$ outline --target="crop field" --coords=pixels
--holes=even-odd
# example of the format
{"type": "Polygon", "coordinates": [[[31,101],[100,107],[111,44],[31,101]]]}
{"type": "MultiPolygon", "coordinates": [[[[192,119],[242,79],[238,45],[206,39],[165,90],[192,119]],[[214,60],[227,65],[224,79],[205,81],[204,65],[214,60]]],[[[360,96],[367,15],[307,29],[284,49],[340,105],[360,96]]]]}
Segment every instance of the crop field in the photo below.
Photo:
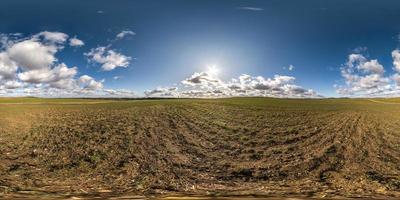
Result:
{"type": "Polygon", "coordinates": [[[133,100],[44,99],[27,98],[0,99],[0,195],[29,194],[37,195],[44,194],[137,194],[240,195],[320,197],[351,197],[400,198],[400,99],[284,99],[262,98],[197,99],[133,100]]]}

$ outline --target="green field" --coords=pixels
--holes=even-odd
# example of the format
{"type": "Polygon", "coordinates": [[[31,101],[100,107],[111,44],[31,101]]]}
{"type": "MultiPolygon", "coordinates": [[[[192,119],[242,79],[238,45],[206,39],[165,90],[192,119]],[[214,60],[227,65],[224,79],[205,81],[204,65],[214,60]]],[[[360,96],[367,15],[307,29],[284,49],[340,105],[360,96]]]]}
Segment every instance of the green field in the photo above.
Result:
{"type": "Polygon", "coordinates": [[[62,194],[91,195],[104,194],[156,194],[239,195],[263,195],[285,197],[295,196],[318,197],[362,197],[391,198],[400,197],[400,99],[286,99],[262,98],[191,99],[133,100],[5,98],[0,100],[0,195],[11,195],[29,192],[36,194],[62,194]]]}

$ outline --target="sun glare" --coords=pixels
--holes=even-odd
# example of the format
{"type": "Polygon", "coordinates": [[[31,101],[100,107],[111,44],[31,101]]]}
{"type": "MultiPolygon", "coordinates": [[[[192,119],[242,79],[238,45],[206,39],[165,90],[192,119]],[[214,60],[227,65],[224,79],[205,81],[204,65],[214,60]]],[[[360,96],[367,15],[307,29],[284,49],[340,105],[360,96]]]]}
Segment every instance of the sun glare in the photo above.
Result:
{"type": "Polygon", "coordinates": [[[208,69],[207,73],[211,76],[217,76],[219,72],[219,69],[215,66],[217,65],[211,65],[213,66],[209,66],[208,69]]]}

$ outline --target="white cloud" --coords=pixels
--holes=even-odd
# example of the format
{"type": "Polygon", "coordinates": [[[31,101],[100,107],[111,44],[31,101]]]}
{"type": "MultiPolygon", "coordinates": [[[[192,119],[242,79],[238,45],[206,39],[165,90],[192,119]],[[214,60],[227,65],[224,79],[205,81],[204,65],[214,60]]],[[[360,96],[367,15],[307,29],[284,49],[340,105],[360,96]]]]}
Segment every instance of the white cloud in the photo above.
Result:
{"type": "Polygon", "coordinates": [[[283,69],[286,70],[286,69],[290,71],[294,70],[295,67],[292,65],[287,66],[289,67],[284,66],[283,69]]]}
{"type": "Polygon", "coordinates": [[[80,47],[78,46],[83,46],[84,44],[85,43],[81,40],[76,38],[76,36],[74,37],[69,39],[69,45],[71,46],[80,47]]]}
{"type": "Polygon", "coordinates": [[[192,75],[181,82],[183,87],[184,88],[179,89],[175,87],[171,88],[157,88],[153,90],[145,91],[146,96],[159,96],[182,97],[223,97],[246,96],[260,96],[277,97],[300,98],[309,98],[322,97],[312,90],[306,89],[294,84],[295,78],[290,76],[275,75],[274,78],[265,78],[261,76],[254,77],[246,74],[244,74],[227,82],[221,80],[214,76],[210,76],[207,72],[197,72],[192,75]]]}
{"type": "Polygon", "coordinates": [[[236,9],[242,10],[257,11],[262,11],[265,9],[258,7],[252,7],[246,6],[244,7],[239,7],[236,9]]]}
{"type": "Polygon", "coordinates": [[[58,88],[63,88],[67,86],[59,83],[67,83],[64,81],[73,79],[73,78],[77,73],[77,67],[68,68],[64,63],[62,63],[58,65],[51,69],[46,68],[42,69],[32,70],[26,71],[18,74],[18,78],[23,81],[29,83],[37,84],[42,83],[49,83],[49,84],[58,88]],[[61,85],[59,86],[56,85],[61,85]]]}
{"type": "Polygon", "coordinates": [[[39,37],[43,37],[45,41],[47,41],[55,43],[63,43],[67,40],[68,36],[67,34],[59,32],[55,32],[43,31],[33,36],[34,40],[35,39],[39,37]]]}
{"type": "Polygon", "coordinates": [[[376,59],[369,60],[361,54],[350,54],[346,63],[341,69],[341,74],[344,79],[345,85],[335,85],[336,90],[338,94],[346,96],[374,97],[379,96],[391,96],[400,94],[400,75],[396,72],[400,72],[400,55],[399,50],[393,50],[392,54],[394,69],[395,73],[389,76],[385,76],[385,71],[383,65],[379,63],[376,59]]]}
{"type": "Polygon", "coordinates": [[[368,73],[372,73],[383,74],[384,72],[384,68],[376,59],[370,60],[369,60],[362,55],[360,54],[350,54],[348,60],[347,64],[346,62],[347,67],[351,68],[355,68],[354,67],[361,72],[368,73]]]}
{"type": "Polygon", "coordinates": [[[122,31],[116,35],[116,39],[122,39],[127,36],[131,35],[132,36],[136,35],[136,33],[130,30],[124,30],[122,31]]]}
{"type": "Polygon", "coordinates": [[[392,52],[393,63],[395,71],[400,72],[400,50],[398,49],[394,50],[392,52]]]}
{"type": "Polygon", "coordinates": [[[177,91],[178,88],[176,87],[170,87],[162,88],[164,87],[160,87],[152,90],[147,90],[144,92],[146,96],[151,97],[178,97],[179,95],[177,91]]]}
{"type": "Polygon", "coordinates": [[[3,50],[8,47],[14,43],[18,40],[18,38],[22,36],[22,34],[18,33],[6,34],[0,33],[0,50],[3,50]]]}
{"type": "Polygon", "coordinates": [[[216,85],[220,83],[220,80],[217,79],[210,75],[206,72],[201,72],[199,73],[195,72],[192,76],[182,81],[182,82],[184,85],[197,86],[207,87],[210,85],[216,85]]]}
{"type": "Polygon", "coordinates": [[[361,64],[361,65],[357,66],[360,67],[358,68],[368,73],[373,72],[371,73],[382,74],[384,73],[384,69],[382,65],[375,59],[376,60],[371,60],[361,64]]]}
{"type": "Polygon", "coordinates": [[[3,80],[5,80],[14,79],[16,71],[17,71],[17,65],[14,61],[10,59],[8,54],[5,52],[1,52],[0,55],[0,81],[3,80]]]}
{"type": "Polygon", "coordinates": [[[232,90],[229,92],[235,96],[260,96],[283,97],[301,98],[306,97],[320,97],[314,91],[309,89],[305,89],[299,86],[294,84],[295,77],[289,76],[276,75],[272,78],[265,78],[261,76],[254,77],[244,74],[238,77],[239,81],[235,79],[228,83],[228,87],[232,90]]]}
{"type": "Polygon", "coordinates": [[[18,42],[9,47],[6,51],[10,59],[17,63],[18,66],[22,67],[27,70],[40,69],[47,68],[51,66],[57,60],[54,55],[57,51],[57,47],[50,45],[45,45],[39,41],[34,40],[30,39],[18,42]]]}
{"type": "Polygon", "coordinates": [[[106,47],[96,47],[98,48],[94,48],[89,52],[84,55],[88,57],[88,58],[90,62],[93,62],[101,64],[101,68],[105,71],[110,71],[118,67],[120,67],[127,68],[130,63],[131,57],[123,55],[123,54],[115,52],[114,50],[110,50],[106,47]]]}
{"type": "MultiPolygon", "coordinates": [[[[21,81],[28,83],[48,83],[50,87],[61,88],[73,88],[73,78],[77,72],[77,67],[69,68],[63,63],[54,66],[54,63],[58,61],[55,55],[60,48],[52,44],[45,44],[38,40],[32,38],[18,42],[8,47],[4,53],[8,55],[11,60],[16,64],[14,65],[21,67],[22,72],[18,73],[17,76],[21,81]]],[[[43,32],[34,36],[43,35],[46,40],[50,40],[57,43],[66,41],[62,38],[66,38],[65,34],[60,33],[43,32]]]]}
{"type": "Polygon", "coordinates": [[[87,75],[84,75],[79,78],[79,82],[81,85],[83,89],[88,90],[99,90],[103,88],[103,86],[102,82],[95,81],[95,79],[87,75]]]}
{"type": "Polygon", "coordinates": [[[23,87],[25,84],[22,82],[20,82],[15,80],[12,80],[4,82],[1,86],[0,84],[0,89],[4,89],[2,90],[6,89],[8,90],[11,89],[15,89],[23,87]]]}
{"type": "Polygon", "coordinates": [[[394,80],[397,87],[399,87],[400,85],[400,74],[396,73],[393,75],[392,76],[393,81],[394,80]]]}
{"type": "Polygon", "coordinates": [[[137,97],[137,96],[134,91],[123,89],[104,89],[104,91],[108,96],[115,97],[124,97],[128,98],[137,97]]]}
{"type": "Polygon", "coordinates": [[[3,47],[8,46],[9,38],[9,36],[5,34],[1,33],[0,36],[0,48],[5,48],[3,47]]]}
{"type": "Polygon", "coordinates": [[[4,34],[0,35],[1,44],[0,53],[0,93],[3,95],[21,95],[58,96],[79,96],[91,94],[108,94],[104,91],[102,81],[97,81],[90,76],[84,75],[77,79],[78,67],[69,67],[57,59],[56,54],[64,48],[68,39],[68,35],[60,32],[51,32],[45,31],[28,37],[22,38],[20,34],[4,34]]]}

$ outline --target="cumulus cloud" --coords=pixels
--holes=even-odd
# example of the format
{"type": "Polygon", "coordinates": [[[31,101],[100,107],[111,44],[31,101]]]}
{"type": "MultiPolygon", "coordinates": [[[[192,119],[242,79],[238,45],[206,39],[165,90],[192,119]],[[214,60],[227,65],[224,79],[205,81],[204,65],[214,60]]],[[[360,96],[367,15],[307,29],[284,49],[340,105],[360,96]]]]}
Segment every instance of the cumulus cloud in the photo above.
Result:
{"type": "Polygon", "coordinates": [[[0,50],[4,50],[7,47],[11,45],[17,41],[19,40],[17,39],[23,35],[19,33],[6,34],[2,33],[1,33],[0,34],[0,50]]]}
{"type": "Polygon", "coordinates": [[[397,88],[399,88],[400,84],[400,74],[396,73],[394,74],[393,74],[391,78],[393,79],[395,83],[397,88]]]}
{"type": "Polygon", "coordinates": [[[104,89],[104,91],[107,95],[108,96],[113,97],[117,97],[130,98],[137,97],[136,93],[134,91],[123,89],[104,89]]]}
{"type": "Polygon", "coordinates": [[[136,33],[130,30],[124,30],[122,31],[116,35],[116,39],[122,39],[127,36],[131,35],[132,36],[136,35],[136,33]]]}
{"type": "Polygon", "coordinates": [[[7,80],[14,79],[17,69],[18,68],[16,62],[12,60],[6,52],[1,52],[0,55],[0,80],[7,80]]]}
{"type": "Polygon", "coordinates": [[[210,75],[206,72],[201,72],[199,73],[195,72],[192,76],[182,81],[182,82],[184,85],[197,86],[201,86],[206,87],[210,85],[216,85],[220,83],[220,80],[217,79],[210,75]]]}
{"type": "Polygon", "coordinates": [[[89,50],[91,51],[83,55],[87,56],[89,61],[92,62],[96,63],[101,64],[101,68],[105,71],[110,71],[118,67],[120,67],[127,68],[130,63],[131,57],[127,56],[124,55],[113,50],[108,49],[108,47],[99,47],[89,50]]]}
{"type": "Polygon", "coordinates": [[[344,79],[345,85],[335,85],[337,93],[346,96],[359,96],[366,97],[385,96],[389,96],[398,95],[400,92],[399,88],[400,80],[400,75],[398,74],[400,71],[400,51],[396,49],[392,51],[393,64],[394,74],[386,76],[385,71],[383,65],[379,63],[378,59],[368,59],[361,54],[356,53],[348,55],[348,61],[342,66],[341,70],[341,74],[344,79]]]}
{"type": "Polygon", "coordinates": [[[400,50],[397,49],[392,51],[393,65],[396,72],[400,72],[400,50]]]}
{"type": "Polygon", "coordinates": [[[35,40],[29,39],[30,40],[25,40],[14,44],[7,48],[6,52],[10,59],[14,61],[17,65],[27,70],[32,70],[46,68],[52,65],[57,60],[54,55],[58,50],[56,46],[52,45],[46,45],[40,42],[35,40]]]}
{"type": "Polygon", "coordinates": [[[10,81],[5,81],[1,86],[0,84],[0,89],[4,90],[15,89],[23,87],[25,84],[22,82],[21,82],[14,80],[8,80],[10,81]]]}
{"type": "Polygon", "coordinates": [[[73,78],[77,73],[77,67],[68,68],[64,63],[62,63],[52,68],[48,68],[36,69],[22,72],[18,74],[18,78],[22,81],[29,83],[35,84],[46,83],[50,84],[50,86],[58,88],[66,88],[67,86],[71,86],[72,88],[71,84],[65,84],[67,83],[71,83],[73,78]]]}
{"type": "Polygon", "coordinates": [[[80,77],[79,80],[78,80],[81,85],[83,89],[88,90],[98,90],[103,88],[103,86],[102,82],[99,82],[97,81],[93,78],[87,75],[84,75],[80,77]]]}
{"type": "Polygon", "coordinates": [[[45,32],[41,32],[33,36],[34,39],[36,39],[40,37],[43,37],[45,42],[46,41],[56,43],[63,43],[67,40],[68,36],[67,34],[60,32],[55,32],[43,31],[45,32]]]}
{"type": "Polygon", "coordinates": [[[382,74],[384,73],[384,67],[375,59],[371,60],[367,60],[363,55],[359,54],[350,54],[346,65],[350,68],[358,68],[356,69],[365,73],[382,74]]]}
{"type": "Polygon", "coordinates": [[[384,69],[382,65],[376,60],[371,60],[366,62],[361,65],[359,65],[359,68],[368,73],[370,72],[378,74],[382,74],[384,73],[384,69]]]}
{"type": "Polygon", "coordinates": [[[320,97],[317,93],[310,89],[305,89],[302,87],[295,84],[295,77],[290,76],[276,75],[272,78],[265,78],[261,76],[254,77],[246,74],[242,74],[238,79],[234,79],[226,84],[231,91],[229,91],[231,96],[259,96],[282,97],[298,98],[313,97],[320,97]]]}
{"type": "Polygon", "coordinates": [[[180,82],[182,83],[182,88],[178,89],[177,87],[168,88],[157,88],[153,90],[145,91],[146,96],[159,96],[199,98],[222,97],[249,96],[281,97],[294,98],[316,98],[322,97],[312,90],[304,88],[295,84],[295,78],[290,76],[275,75],[273,78],[265,78],[261,76],[254,76],[243,74],[238,77],[226,82],[221,80],[214,76],[212,76],[206,72],[197,72],[180,82]]]}
{"type": "MultiPolygon", "coordinates": [[[[0,95],[21,95],[56,96],[71,96],[104,95],[108,95],[110,91],[105,91],[102,81],[97,81],[93,78],[87,75],[83,75],[78,78],[76,76],[78,73],[78,67],[70,67],[60,61],[55,55],[64,48],[69,37],[66,33],[45,31],[25,38],[18,34],[0,34],[1,45],[0,52],[0,95]]],[[[120,94],[127,94],[128,91],[116,90],[115,95],[120,94]]],[[[76,41],[70,40],[74,45],[79,45],[76,41]]],[[[113,57],[111,52],[111,59],[113,57]]]]}
{"type": "Polygon", "coordinates": [[[178,87],[168,87],[162,88],[164,87],[158,87],[158,88],[151,90],[147,90],[144,92],[147,97],[177,97],[180,95],[177,92],[178,87]]]}
{"type": "Polygon", "coordinates": [[[76,35],[75,37],[69,39],[69,45],[71,46],[80,47],[78,46],[83,46],[84,44],[85,43],[81,40],[77,38],[76,39],[76,35]]]}

